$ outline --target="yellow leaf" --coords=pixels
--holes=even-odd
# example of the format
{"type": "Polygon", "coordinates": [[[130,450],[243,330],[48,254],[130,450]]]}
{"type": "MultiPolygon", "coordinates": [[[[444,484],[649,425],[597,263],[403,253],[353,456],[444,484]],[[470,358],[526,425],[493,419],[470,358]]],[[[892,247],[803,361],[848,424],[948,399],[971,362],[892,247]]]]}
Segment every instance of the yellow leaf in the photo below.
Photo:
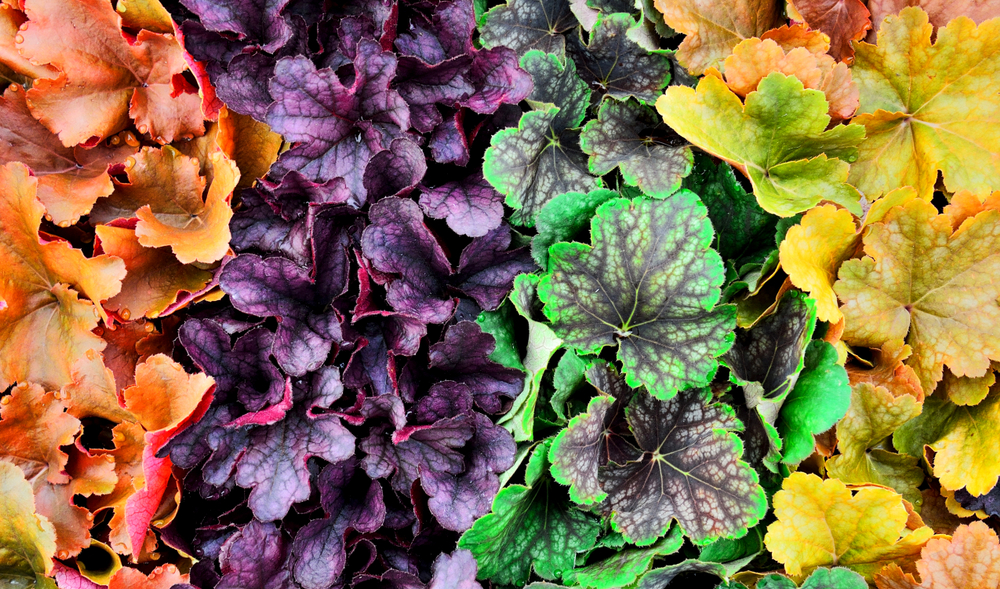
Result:
{"type": "Polygon", "coordinates": [[[921,558],[916,565],[920,582],[893,564],[875,576],[878,589],[997,589],[1000,585],[1000,541],[994,531],[981,521],[957,527],[952,538],[932,539],[921,549],[921,558]]]}
{"type": "Polygon", "coordinates": [[[850,182],[866,194],[873,196],[906,185],[915,187],[921,197],[930,199],[940,169],[949,193],[965,190],[984,196],[1000,185],[1000,19],[989,20],[978,26],[968,17],[959,17],[938,30],[935,43],[931,43],[933,28],[922,8],[904,8],[897,16],[891,16],[880,26],[877,45],[858,43],[852,73],[861,93],[859,115],[853,120],[867,127],[867,139],[860,145],[860,157],[850,168],[850,182]]]}
{"type": "Polygon", "coordinates": [[[19,579],[26,585],[34,581],[37,589],[55,588],[55,584],[45,576],[52,572],[52,559],[56,550],[54,528],[45,518],[36,514],[31,486],[25,479],[21,469],[11,463],[0,460],[0,545],[0,569],[3,575],[19,579]]]}
{"type": "Polygon", "coordinates": [[[913,562],[921,548],[934,533],[926,525],[909,530],[907,523],[909,516],[902,497],[889,489],[873,486],[862,487],[853,491],[836,479],[823,480],[814,475],[797,472],[787,477],[773,499],[776,521],[768,527],[765,544],[775,560],[785,565],[785,570],[794,577],[804,577],[817,567],[833,565],[850,568],[871,580],[874,574],[889,562],[913,562]]]}
{"type": "Polygon", "coordinates": [[[952,233],[950,220],[927,201],[917,199],[890,210],[881,222],[873,224],[864,238],[865,258],[846,261],[841,267],[835,289],[843,304],[841,309],[846,321],[844,338],[849,344],[877,347],[888,341],[905,338],[914,351],[907,362],[919,377],[924,391],[934,391],[946,365],[958,376],[981,377],[990,367],[990,359],[1000,360],[1000,282],[989,278],[1000,274],[1000,211],[984,211],[952,233]]]}
{"type": "Polygon", "coordinates": [[[0,264],[5,277],[0,283],[0,299],[7,301],[7,308],[0,311],[0,388],[5,388],[14,382],[36,382],[52,390],[72,382],[71,371],[76,362],[103,349],[105,343],[91,332],[103,310],[94,305],[118,293],[125,273],[124,262],[111,256],[84,257],[82,252],[61,241],[42,243],[38,232],[43,211],[36,197],[37,179],[30,176],[26,167],[18,163],[10,163],[0,168],[0,264]],[[91,300],[80,299],[80,293],[91,300]]]}

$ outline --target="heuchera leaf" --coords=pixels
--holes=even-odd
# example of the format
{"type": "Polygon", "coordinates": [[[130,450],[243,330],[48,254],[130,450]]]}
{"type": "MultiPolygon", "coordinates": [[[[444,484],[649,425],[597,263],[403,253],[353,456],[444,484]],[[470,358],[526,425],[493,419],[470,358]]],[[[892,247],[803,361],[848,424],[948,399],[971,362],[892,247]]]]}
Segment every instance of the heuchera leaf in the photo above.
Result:
{"type": "Polygon", "coordinates": [[[665,589],[671,587],[680,587],[672,582],[683,578],[688,574],[712,575],[724,580],[728,574],[725,567],[721,564],[690,559],[679,563],[654,569],[645,574],[639,581],[636,589],[665,589]]]}
{"type": "MultiPolygon", "coordinates": [[[[835,59],[849,63],[853,60],[854,52],[851,42],[860,40],[872,25],[869,19],[869,10],[861,0],[795,0],[794,7],[805,23],[812,29],[821,31],[830,37],[830,55],[835,59]]],[[[880,17],[873,22],[880,23],[880,17]]]]}
{"type": "Polygon", "coordinates": [[[678,63],[688,68],[691,74],[702,74],[706,68],[717,63],[729,54],[734,46],[743,39],[758,37],[763,33],[781,24],[781,4],[773,0],[742,0],[726,5],[700,0],[684,0],[676,2],[656,0],[655,7],[662,13],[665,24],[680,33],[686,35],[677,52],[678,63]]]}
{"type": "Polygon", "coordinates": [[[939,0],[871,0],[868,4],[868,8],[871,12],[871,20],[873,27],[868,33],[866,41],[870,43],[874,42],[878,30],[887,17],[895,15],[908,6],[918,6],[928,13],[930,23],[936,28],[943,27],[959,16],[965,16],[980,24],[985,21],[1000,15],[996,6],[990,3],[981,3],[974,0],[959,0],[951,2],[946,2],[939,0]]]}
{"type": "Polygon", "coordinates": [[[867,194],[875,195],[903,186],[913,186],[921,197],[930,198],[940,169],[949,192],[967,190],[983,197],[1000,185],[1000,147],[994,130],[1000,109],[998,72],[1000,65],[1000,21],[990,20],[979,27],[969,18],[957,18],[937,32],[936,42],[931,43],[933,28],[922,8],[913,7],[904,9],[879,29],[877,46],[859,43],[852,73],[861,91],[861,103],[856,121],[867,129],[867,138],[860,146],[860,157],[851,167],[850,182],[867,194]]]}
{"type": "Polygon", "coordinates": [[[71,479],[65,471],[69,457],[60,447],[72,444],[80,430],[80,421],[66,412],[66,406],[52,393],[46,393],[41,386],[33,384],[20,384],[13,388],[7,402],[0,406],[0,438],[3,442],[3,448],[0,452],[4,459],[18,465],[30,480],[44,480],[54,484],[67,484],[71,479]]]}
{"type": "Polygon", "coordinates": [[[683,536],[678,528],[673,528],[669,534],[649,547],[620,549],[618,553],[606,559],[574,570],[571,575],[564,575],[568,582],[573,582],[582,587],[598,589],[608,589],[628,586],[647,571],[655,558],[675,553],[684,544],[683,536]]]}
{"type": "Polygon", "coordinates": [[[539,285],[539,297],[545,304],[544,312],[568,347],[593,355],[608,345],[620,345],[618,354],[630,387],[644,385],[656,398],[669,399],[680,389],[707,384],[718,368],[717,358],[732,344],[735,308],[728,306],[715,307],[724,272],[718,254],[707,248],[714,235],[705,208],[693,193],[682,191],[664,201],[618,199],[602,204],[591,224],[593,247],[577,243],[560,243],[550,247],[550,271],[539,285]]]}
{"type": "Polygon", "coordinates": [[[273,524],[253,520],[226,539],[221,549],[219,558],[222,576],[216,589],[265,589],[268,582],[283,563],[287,550],[287,543],[280,529],[273,524]]]}
{"type": "Polygon", "coordinates": [[[675,192],[680,186],[681,180],[692,171],[692,157],[690,148],[683,144],[675,137],[671,138],[669,130],[648,107],[631,100],[623,102],[611,99],[604,99],[599,109],[597,118],[590,121],[583,128],[580,138],[581,149],[589,155],[589,169],[592,174],[603,176],[618,167],[626,183],[637,186],[647,195],[656,198],[663,198],[675,192]]]}
{"type": "Polygon", "coordinates": [[[88,258],[64,241],[40,241],[39,229],[44,209],[36,197],[37,181],[23,164],[10,163],[0,168],[0,223],[5,229],[0,235],[0,259],[6,279],[0,283],[0,299],[6,303],[0,315],[0,386],[7,387],[16,382],[35,382],[54,390],[73,381],[72,370],[77,362],[85,361],[88,350],[101,351],[107,344],[90,331],[96,327],[98,316],[105,314],[99,303],[119,293],[126,266],[121,260],[107,256],[88,258]]]}
{"type": "Polygon", "coordinates": [[[272,52],[286,43],[292,34],[288,23],[281,13],[288,6],[289,0],[248,0],[237,2],[219,2],[215,0],[181,0],[185,7],[198,15],[204,27],[212,31],[230,31],[239,35],[241,39],[258,46],[267,51],[272,52]]]}
{"type": "Polygon", "coordinates": [[[574,236],[588,226],[598,207],[608,201],[620,197],[619,193],[612,190],[598,189],[586,194],[573,192],[563,193],[550,200],[542,209],[536,219],[536,236],[532,238],[531,252],[534,259],[543,269],[548,269],[549,249],[554,243],[571,240],[574,236]]]}
{"type": "Polygon", "coordinates": [[[548,467],[547,458],[550,442],[542,442],[533,452],[527,466],[524,485],[511,485],[502,490],[494,499],[492,512],[477,520],[471,529],[464,533],[459,541],[459,547],[470,550],[479,562],[479,579],[488,579],[496,583],[525,585],[532,570],[543,578],[553,580],[574,567],[576,554],[593,548],[600,528],[596,518],[574,508],[546,474],[548,467]]]}
{"type": "Polygon", "coordinates": [[[462,321],[451,326],[446,330],[441,341],[430,346],[429,365],[434,381],[449,380],[464,384],[468,387],[477,405],[488,413],[496,413],[501,410],[503,397],[513,398],[521,392],[524,380],[524,374],[521,370],[504,367],[489,359],[495,345],[491,336],[482,332],[478,325],[469,321],[462,321]]]}
{"type": "Polygon", "coordinates": [[[668,52],[659,50],[648,50],[632,39],[631,33],[640,26],[626,13],[605,14],[601,13],[590,33],[589,42],[585,45],[579,35],[570,35],[568,52],[579,68],[580,74],[587,83],[611,97],[621,100],[634,98],[644,103],[654,102],[659,97],[659,92],[669,82],[671,65],[668,52]]]}
{"type": "Polygon", "coordinates": [[[427,216],[437,219],[445,219],[449,227],[458,234],[473,237],[480,237],[499,226],[503,218],[503,197],[479,174],[474,174],[463,180],[455,181],[436,187],[422,190],[419,200],[419,204],[427,216]]]}
{"type": "Polygon", "coordinates": [[[920,379],[924,391],[933,391],[942,377],[945,365],[957,376],[982,377],[990,367],[990,359],[1000,359],[1000,334],[996,333],[1000,312],[995,285],[973,277],[992,274],[1000,258],[996,253],[1000,243],[995,235],[995,228],[1000,222],[1000,211],[983,211],[954,231],[946,215],[938,215],[935,207],[924,200],[917,199],[889,211],[880,223],[875,223],[864,238],[865,257],[843,263],[834,288],[841,300],[846,323],[844,338],[850,344],[878,347],[887,341],[906,338],[914,353],[907,361],[920,379]],[[920,246],[922,252],[934,247],[941,253],[933,257],[917,257],[916,250],[896,246],[902,238],[920,246]]]}
{"type": "Polygon", "coordinates": [[[520,57],[531,50],[539,50],[546,53],[552,53],[562,57],[565,50],[565,33],[577,25],[577,21],[571,10],[569,2],[562,0],[508,0],[505,5],[495,7],[484,15],[485,22],[481,25],[481,42],[487,47],[502,46],[512,48],[520,57]]]}
{"type": "Polygon", "coordinates": [[[25,585],[32,584],[40,589],[55,589],[55,584],[47,575],[51,572],[56,549],[54,528],[46,518],[36,515],[32,489],[19,467],[7,461],[0,461],[0,495],[5,499],[0,510],[0,574],[25,585]]]}
{"type": "Polygon", "coordinates": [[[57,78],[38,80],[27,93],[28,103],[33,115],[60,138],[66,147],[86,142],[92,137],[104,138],[123,129],[132,117],[140,131],[163,145],[181,137],[189,138],[204,133],[201,99],[195,92],[174,94],[173,77],[188,68],[181,47],[173,37],[141,30],[131,45],[122,34],[119,17],[109,4],[100,0],[72,0],[51,2],[31,2],[24,6],[30,23],[23,32],[16,48],[33,62],[51,64],[62,72],[57,78]]]}
{"type": "Polygon", "coordinates": [[[814,475],[797,472],[783,480],[782,488],[773,498],[776,521],[768,526],[765,544],[775,560],[785,565],[786,572],[797,578],[820,566],[837,564],[858,572],[871,582],[875,573],[890,562],[913,563],[922,547],[934,532],[921,521],[911,528],[908,523],[908,513],[901,496],[890,490],[880,487],[863,487],[853,491],[836,479],[823,480],[814,475]],[[803,521],[809,521],[812,525],[802,526],[803,521]]]}
{"type": "Polygon", "coordinates": [[[982,521],[958,527],[950,539],[936,538],[929,540],[921,551],[921,558],[916,565],[920,582],[893,563],[874,576],[879,589],[918,589],[934,587],[987,587],[996,586],[1000,576],[1000,543],[995,532],[982,521]]]}
{"type": "Polygon", "coordinates": [[[759,580],[757,585],[758,589],[817,589],[866,589],[869,585],[862,576],[846,568],[836,567],[834,568],[817,568],[800,586],[787,577],[776,574],[772,574],[765,576],[759,580]]]}
{"type": "Polygon", "coordinates": [[[579,133],[576,129],[584,119],[590,93],[586,85],[576,74],[572,59],[562,62],[556,55],[532,50],[522,58],[521,67],[531,74],[536,84],[528,98],[538,109],[524,113],[516,129],[505,129],[495,134],[485,155],[483,170],[485,177],[496,189],[507,197],[506,203],[518,210],[509,218],[513,224],[532,226],[540,209],[556,195],[566,192],[587,192],[600,186],[600,180],[590,175],[587,169],[586,156],[579,150],[579,133]]]}
{"type": "Polygon", "coordinates": [[[755,90],[747,95],[745,104],[716,76],[705,76],[696,89],[680,86],[672,86],[656,101],[657,110],[671,128],[698,147],[729,162],[749,178],[761,207],[774,214],[787,217],[811,208],[823,198],[839,204],[857,214],[861,213],[857,191],[847,183],[848,163],[858,156],[857,146],[864,138],[864,129],[857,125],[842,125],[826,131],[829,121],[827,102],[821,92],[805,89],[799,80],[776,72],[763,79],[755,90]]]}
{"type": "Polygon", "coordinates": [[[741,460],[742,445],[733,431],[742,428],[728,407],[710,403],[710,396],[707,390],[689,390],[668,401],[661,401],[643,393],[636,394],[627,411],[628,423],[643,454],[638,460],[619,464],[611,463],[600,468],[598,478],[601,488],[608,493],[607,509],[612,511],[611,522],[629,541],[641,546],[650,544],[665,533],[675,518],[687,537],[700,544],[719,537],[740,537],[764,516],[767,503],[755,472],[741,460]]]}

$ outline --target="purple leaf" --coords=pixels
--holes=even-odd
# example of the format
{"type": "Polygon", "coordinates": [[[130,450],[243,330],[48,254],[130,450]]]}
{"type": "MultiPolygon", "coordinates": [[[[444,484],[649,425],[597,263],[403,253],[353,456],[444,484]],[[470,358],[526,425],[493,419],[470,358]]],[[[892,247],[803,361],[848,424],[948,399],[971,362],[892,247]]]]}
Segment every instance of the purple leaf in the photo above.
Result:
{"type": "Polygon", "coordinates": [[[217,95],[226,103],[227,107],[239,113],[248,115],[259,121],[266,120],[268,108],[273,102],[268,86],[268,80],[274,75],[276,63],[275,57],[259,52],[248,54],[240,54],[235,56],[229,64],[225,72],[220,74],[215,81],[217,95]]]}
{"type": "Polygon", "coordinates": [[[394,309],[411,315],[429,323],[443,323],[450,318],[455,308],[455,301],[444,293],[445,280],[451,273],[451,267],[440,245],[423,222],[423,216],[417,203],[407,199],[386,198],[372,206],[369,212],[370,226],[364,230],[361,242],[364,254],[380,272],[399,274],[387,285],[387,300],[394,309]]]}
{"type": "Polygon", "coordinates": [[[475,87],[467,80],[465,74],[469,71],[473,61],[470,56],[459,56],[436,65],[429,65],[416,58],[403,56],[399,62],[397,82],[400,94],[413,109],[411,115],[411,122],[414,128],[423,133],[430,132],[441,119],[440,115],[416,107],[438,104],[450,106],[469,96],[475,91],[475,87]]]}
{"type": "Polygon", "coordinates": [[[374,479],[392,476],[391,485],[398,493],[408,493],[412,484],[420,477],[421,471],[459,475],[465,468],[464,456],[458,451],[473,435],[472,419],[464,414],[456,417],[439,421],[432,425],[409,426],[393,433],[385,426],[374,429],[371,434],[358,445],[365,456],[360,463],[370,477],[374,479]]]}
{"type": "Polygon", "coordinates": [[[275,257],[264,259],[252,254],[243,254],[229,262],[223,270],[220,283],[236,308],[241,311],[263,317],[273,316],[279,319],[273,346],[274,354],[280,366],[291,375],[300,376],[317,368],[325,362],[334,344],[342,339],[340,321],[336,311],[327,309],[333,296],[319,292],[305,269],[288,259],[275,257]]]}
{"type": "Polygon", "coordinates": [[[533,271],[536,267],[528,247],[508,250],[511,240],[511,228],[504,224],[481,237],[476,237],[463,251],[460,257],[458,272],[452,282],[457,289],[474,299],[482,308],[491,310],[497,308],[512,287],[514,278],[519,274],[533,271]]]}
{"type": "Polygon", "coordinates": [[[392,139],[401,135],[410,125],[409,111],[406,103],[397,91],[389,88],[396,69],[396,57],[371,40],[364,40],[359,43],[354,65],[355,77],[350,87],[345,87],[333,69],[317,70],[310,59],[300,56],[279,60],[270,84],[270,93],[276,102],[268,109],[267,121],[274,131],[283,135],[285,139],[300,144],[281,155],[271,171],[279,175],[295,169],[311,180],[325,181],[340,177],[344,178],[349,189],[356,195],[364,195],[363,174],[371,155],[387,148],[392,139]]]}
{"type": "Polygon", "coordinates": [[[433,565],[433,576],[427,589],[482,589],[481,585],[476,581],[477,567],[475,559],[469,550],[455,550],[452,555],[442,554],[438,556],[433,565]]]}
{"type": "Polygon", "coordinates": [[[429,64],[435,64],[457,56],[470,54],[474,51],[471,38],[476,25],[473,4],[467,0],[451,0],[437,5],[430,17],[420,14],[416,15],[411,19],[409,30],[400,34],[395,41],[395,48],[403,55],[414,56],[429,64]]]}
{"type": "Polygon", "coordinates": [[[284,389],[281,374],[270,360],[273,334],[264,328],[255,328],[238,339],[235,345],[230,346],[230,337],[219,323],[211,320],[189,319],[179,329],[179,341],[197,366],[216,380],[216,403],[224,403],[234,395],[248,410],[255,411],[270,403],[276,403],[281,400],[284,389]]]}
{"type": "Polygon", "coordinates": [[[298,218],[285,220],[266,202],[262,190],[248,189],[241,193],[242,207],[236,211],[230,224],[232,234],[231,245],[238,252],[252,251],[282,255],[303,266],[310,263],[309,232],[308,222],[304,215],[298,218]]]}
{"type": "Polygon", "coordinates": [[[264,188],[259,191],[265,201],[286,220],[294,220],[306,215],[309,204],[349,204],[358,209],[361,204],[353,201],[351,193],[347,190],[343,179],[336,179],[323,183],[312,182],[297,172],[286,173],[279,183],[272,182],[266,179],[260,180],[260,185],[264,188]]]}
{"type": "Polygon", "coordinates": [[[427,506],[444,528],[459,532],[469,529],[475,520],[489,512],[494,498],[500,486],[498,475],[513,465],[516,446],[510,433],[502,427],[494,424],[485,415],[474,413],[475,434],[465,449],[466,459],[466,470],[458,476],[430,467],[421,467],[420,474],[421,485],[430,497],[427,506]]]}
{"type": "Polygon", "coordinates": [[[268,52],[272,53],[285,44],[292,35],[291,29],[281,13],[290,0],[181,0],[181,3],[199,17],[203,26],[212,31],[231,31],[239,34],[242,39],[258,45],[268,52]]]}
{"type": "Polygon", "coordinates": [[[429,145],[433,159],[439,163],[453,163],[460,166],[468,165],[470,155],[468,140],[463,129],[464,111],[458,110],[450,117],[437,126],[430,138],[429,145]]]}
{"type": "Polygon", "coordinates": [[[449,327],[445,333],[442,341],[430,347],[429,365],[433,372],[435,381],[446,380],[453,380],[467,385],[477,405],[489,413],[498,413],[502,407],[501,397],[515,398],[522,390],[524,374],[518,370],[504,367],[488,358],[495,348],[495,342],[492,336],[483,332],[475,322],[463,321],[449,327]]]}
{"type": "Polygon", "coordinates": [[[273,576],[281,567],[285,559],[287,548],[286,541],[280,529],[273,524],[253,520],[228,539],[223,546],[219,560],[223,575],[215,589],[268,589],[273,576]]]}
{"type": "Polygon", "coordinates": [[[481,114],[495,113],[502,104],[516,104],[528,97],[533,88],[531,76],[519,67],[517,56],[512,50],[506,47],[495,47],[491,49],[477,51],[468,76],[475,89],[472,95],[460,101],[459,104],[481,114]]]}
{"type": "Polygon", "coordinates": [[[423,151],[417,143],[405,136],[392,140],[387,150],[378,153],[373,156],[364,174],[363,183],[369,199],[373,201],[385,196],[399,196],[408,194],[420,181],[428,169],[423,151]]]}
{"type": "Polygon", "coordinates": [[[473,402],[471,391],[466,384],[448,381],[435,383],[424,397],[420,398],[416,405],[415,412],[415,420],[419,423],[433,423],[439,420],[465,414],[471,414],[473,402]]]}
{"type": "Polygon", "coordinates": [[[503,197],[483,177],[481,173],[476,173],[462,180],[451,182],[435,188],[425,189],[419,198],[419,204],[428,216],[437,219],[445,219],[449,227],[458,234],[473,237],[481,237],[499,226],[503,218],[503,197]]]}
{"type": "Polygon", "coordinates": [[[322,505],[328,517],[310,522],[298,532],[292,546],[289,565],[293,573],[295,581],[305,589],[324,589],[336,583],[342,572],[347,560],[344,541],[346,533],[352,529],[362,533],[375,532],[383,525],[386,513],[381,484],[370,479],[356,469],[356,461],[352,458],[338,463],[327,465],[320,474],[318,481],[322,505]]]}

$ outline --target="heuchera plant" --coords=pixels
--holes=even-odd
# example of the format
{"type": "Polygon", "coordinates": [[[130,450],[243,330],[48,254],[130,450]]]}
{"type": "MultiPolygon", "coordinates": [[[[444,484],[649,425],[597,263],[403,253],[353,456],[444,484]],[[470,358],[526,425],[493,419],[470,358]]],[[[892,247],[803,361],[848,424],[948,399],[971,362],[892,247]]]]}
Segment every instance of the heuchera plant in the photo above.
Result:
{"type": "Polygon", "coordinates": [[[180,327],[179,340],[192,364],[217,380],[216,395],[204,418],[160,450],[186,473],[181,517],[164,534],[198,559],[189,582],[195,587],[475,587],[476,565],[469,551],[452,552],[459,534],[488,512],[502,473],[515,463],[512,434],[493,423],[522,389],[523,371],[491,361],[495,339],[470,320],[502,303],[516,275],[536,268],[525,240],[503,222],[502,197],[477,172],[489,134],[516,121],[506,109],[527,97],[533,85],[512,49],[474,47],[475,15],[471,1],[337,3],[324,12],[309,2],[219,2],[183,0],[194,16],[180,25],[191,52],[203,62],[218,91],[232,109],[267,123],[290,144],[257,187],[243,190],[232,224],[234,259],[227,262],[218,279],[232,306],[203,311],[180,327]]]}

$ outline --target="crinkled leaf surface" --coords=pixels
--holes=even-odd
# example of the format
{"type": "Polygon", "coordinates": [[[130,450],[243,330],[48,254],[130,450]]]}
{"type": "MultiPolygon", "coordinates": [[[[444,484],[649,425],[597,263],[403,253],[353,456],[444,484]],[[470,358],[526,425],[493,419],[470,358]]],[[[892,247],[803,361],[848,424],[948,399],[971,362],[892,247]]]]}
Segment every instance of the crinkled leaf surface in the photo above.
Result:
{"type": "Polygon", "coordinates": [[[513,48],[519,55],[523,55],[532,49],[563,56],[565,49],[565,39],[563,34],[577,26],[577,20],[571,11],[570,3],[564,0],[508,0],[505,5],[495,7],[484,15],[485,21],[481,27],[481,41],[487,47],[503,46],[513,48]]]}
{"type": "Polygon", "coordinates": [[[692,171],[692,157],[690,148],[679,141],[649,108],[632,100],[622,102],[612,99],[604,99],[601,104],[597,118],[590,121],[585,125],[580,137],[580,148],[589,155],[589,168],[591,173],[602,176],[619,167],[625,182],[637,186],[648,196],[663,198],[675,192],[680,186],[681,180],[692,171]]]}
{"type": "Polygon", "coordinates": [[[573,60],[561,61],[557,55],[531,51],[522,59],[521,65],[537,82],[528,100],[537,103],[538,109],[525,113],[516,128],[502,130],[493,136],[483,164],[484,177],[500,192],[505,195],[507,204],[518,210],[509,219],[514,224],[531,226],[540,209],[556,195],[567,192],[588,192],[600,186],[600,179],[589,175],[585,154],[579,149],[579,133],[576,129],[584,118],[590,94],[585,83],[576,74],[573,60]]]}
{"type": "Polygon", "coordinates": [[[683,579],[690,583],[690,577],[684,578],[689,575],[698,575],[699,581],[706,581],[705,576],[709,575],[724,579],[728,574],[725,567],[721,564],[690,559],[673,565],[669,565],[651,570],[642,577],[637,585],[637,589],[664,589],[682,586],[681,584],[674,585],[673,581],[683,579]]]}
{"type": "Polygon", "coordinates": [[[793,283],[810,294],[817,302],[817,315],[820,320],[835,322],[842,318],[833,286],[839,266],[852,254],[858,238],[854,217],[847,211],[828,204],[809,210],[798,224],[790,228],[780,246],[780,261],[793,283]]]}
{"type": "Polygon", "coordinates": [[[121,260],[107,256],[88,258],[64,241],[41,242],[38,232],[44,209],[36,197],[37,181],[22,164],[10,163],[0,169],[0,221],[5,229],[0,235],[0,259],[6,279],[0,283],[0,298],[6,305],[0,312],[0,386],[6,387],[14,382],[29,381],[54,389],[73,382],[72,371],[75,363],[84,359],[89,350],[101,351],[106,343],[91,332],[103,310],[95,305],[117,294],[125,274],[125,265],[121,260]]]}
{"type": "Polygon", "coordinates": [[[544,269],[548,268],[549,247],[557,242],[570,240],[579,232],[588,227],[591,219],[600,205],[620,196],[618,192],[605,189],[597,189],[586,194],[573,192],[560,194],[544,205],[536,220],[536,236],[532,238],[531,250],[533,258],[544,269]]]}
{"type": "Polygon", "coordinates": [[[951,538],[930,539],[921,551],[921,558],[916,565],[920,581],[916,581],[913,576],[905,573],[894,563],[875,576],[878,589],[914,589],[976,587],[990,589],[1000,586],[1000,543],[995,532],[982,521],[958,527],[951,538]]]}
{"type": "Polygon", "coordinates": [[[640,27],[628,13],[599,14],[595,25],[590,32],[589,42],[585,45],[579,35],[570,35],[568,53],[578,66],[580,74],[586,82],[606,95],[621,100],[635,98],[646,103],[654,102],[658,98],[660,90],[670,81],[670,60],[666,51],[648,50],[632,39],[631,30],[640,27]]]}
{"type": "Polygon", "coordinates": [[[499,583],[524,585],[527,581],[532,570],[542,578],[554,580],[574,567],[576,555],[593,547],[599,533],[599,524],[595,517],[576,509],[547,475],[549,442],[544,442],[536,448],[528,462],[525,478],[526,485],[511,485],[502,490],[494,499],[492,511],[478,520],[459,540],[459,547],[472,551],[479,564],[479,578],[499,583]]]}
{"type": "Polygon", "coordinates": [[[723,272],[720,256],[708,248],[714,235],[705,208],[693,193],[683,191],[662,202],[646,199],[609,201],[600,207],[591,225],[593,247],[577,243],[557,243],[550,248],[550,273],[544,277],[538,291],[554,330],[570,348],[595,354],[607,345],[619,345],[618,355],[630,386],[645,385],[652,395],[667,400],[682,388],[705,385],[718,368],[717,357],[731,347],[735,308],[727,306],[716,307],[723,272]]]}
{"type": "MultiPolygon", "coordinates": [[[[830,37],[830,55],[838,60],[849,62],[853,59],[854,49],[850,42],[860,40],[872,25],[869,19],[869,10],[861,0],[795,0],[794,7],[803,20],[813,29],[821,31],[830,37]]],[[[880,18],[874,22],[880,22],[880,18]]]]}
{"type": "Polygon", "coordinates": [[[65,472],[69,456],[59,447],[72,444],[80,430],[80,421],[66,412],[66,406],[52,393],[47,393],[37,384],[20,384],[13,388],[7,401],[0,407],[0,439],[3,445],[0,455],[4,459],[20,466],[30,481],[44,480],[54,484],[68,484],[71,477],[65,472]]]}
{"type": "Polygon", "coordinates": [[[463,180],[455,181],[433,188],[423,190],[419,199],[420,206],[428,216],[438,219],[445,219],[449,227],[458,234],[473,237],[480,237],[499,226],[503,218],[503,197],[479,174],[474,174],[463,180]]]}
{"type": "Polygon", "coordinates": [[[934,533],[926,526],[908,528],[908,515],[901,496],[888,489],[877,487],[864,487],[853,491],[836,479],[823,480],[814,475],[796,472],[784,480],[781,491],[776,493],[773,500],[777,521],[769,525],[765,543],[775,560],[785,565],[785,570],[794,577],[800,577],[818,567],[836,564],[858,572],[870,581],[876,572],[890,562],[913,563],[921,548],[934,533]]]}
{"type": "Polygon", "coordinates": [[[734,46],[744,39],[755,37],[781,24],[781,4],[773,0],[740,0],[725,5],[709,0],[683,0],[679,1],[655,0],[655,6],[662,14],[666,25],[686,36],[678,49],[677,60],[693,74],[702,74],[706,68],[717,63],[730,54],[734,46]]]}
{"type": "Polygon", "coordinates": [[[1000,211],[984,211],[953,232],[947,215],[937,215],[936,207],[925,201],[917,199],[889,211],[881,222],[873,224],[864,239],[864,258],[846,261],[841,267],[835,289],[843,304],[841,308],[846,322],[844,338],[850,344],[878,347],[887,341],[906,338],[914,352],[907,362],[915,371],[926,391],[933,391],[946,366],[957,376],[982,377],[990,367],[990,359],[1000,359],[1000,310],[998,286],[980,277],[1000,272],[1000,239],[997,235],[1000,224],[1000,211]],[[933,257],[917,253],[935,251],[933,257]]]}
{"type": "Polygon", "coordinates": [[[877,45],[859,43],[852,73],[861,91],[860,115],[854,119],[867,129],[867,138],[860,146],[860,157],[851,167],[850,181],[866,194],[875,195],[902,186],[914,186],[921,197],[930,198],[940,169],[949,192],[968,190],[984,197],[1000,185],[1000,97],[1000,20],[991,20],[978,27],[972,19],[959,17],[937,31],[935,43],[931,43],[933,28],[922,8],[913,7],[904,9],[879,28],[877,45]]]}
{"type": "Polygon", "coordinates": [[[739,537],[762,518],[766,510],[766,500],[755,472],[741,460],[742,445],[733,431],[740,429],[741,425],[727,406],[711,403],[708,390],[684,391],[667,402],[643,393],[636,394],[627,411],[628,423],[643,454],[638,460],[620,464],[610,463],[600,468],[598,478],[601,487],[606,493],[612,524],[630,541],[638,545],[648,545],[664,534],[675,519],[687,536],[699,544],[720,537],[739,537]]]}
{"type": "Polygon", "coordinates": [[[799,80],[776,72],[763,79],[756,90],[747,95],[745,104],[716,76],[707,76],[698,83],[697,89],[681,86],[670,87],[656,102],[657,110],[671,128],[698,147],[731,163],[750,179],[759,203],[768,212],[787,217],[811,208],[822,199],[831,200],[860,215],[857,191],[847,183],[849,161],[857,157],[857,146],[864,138],[864,129],[857,125],[837,126],[829,130],[828,103],[821,92],[805,89],[799,80]]]}
{"type": "Polygon", "coordinates": [[[38,80],[27,93],[28,103],[33,115],[60,138],[64,145],[72,146],[94,137],[103,138],[122,130],[133,118],[140,133],[147,134],[160,143],[168,143],[179,137],[190,137],[205,133],[199,95],[183,92],[173,95],[173,77],[187,69],[184,52],[174,37],[141,30],[132,45],[122,35],[119,18],[110,4],[101,0],[65,1],[31,2],[25,7],[30,23],[20,36],[19,51],[34,62],[51,64],[63,72],[58,78],[38,80]]]}

